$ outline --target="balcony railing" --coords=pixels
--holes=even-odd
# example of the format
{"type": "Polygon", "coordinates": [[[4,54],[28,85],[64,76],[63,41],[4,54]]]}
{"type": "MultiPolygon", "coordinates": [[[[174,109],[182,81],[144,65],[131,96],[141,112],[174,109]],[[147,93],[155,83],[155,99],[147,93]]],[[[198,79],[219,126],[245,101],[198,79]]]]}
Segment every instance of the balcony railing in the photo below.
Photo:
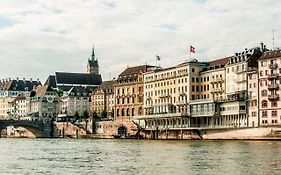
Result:
{"type": "Polygon", "coordinates": [[[268,99],[271,100],[278,100],[279,98],[279,94],[272,94],[268,96],[268,99]]]}
{"type": "Polygon", "coordinates": [[[215,88],[211,90],[211,94],[212,93],[222,92],[223,91],[222,88],[215,88]]]}
{"type": "Polygon", "coordinates": [[[276,84],[271,84],[269,85],[268,86],[269,91],[270,90],[274,90],[275,89],[276,90],[280,87],[276,84]]]}
{"type": "Polygon", "coordinates": [[[167,113],[165,114],[160,114],[146,115],[134,116],[135,121],[136,120],[144,119],[148,119],[163,118],[169,118],[178,117],[182,115],[181,113],[167,113]]]}
{"type": "Polygon", "coordinates": [[[269,74],[268,77],[268,79],[274,79],[278,78],[278,73],[272,73],[274,74],[269,74]]]}
{"type": "Polygon", "coordinates": [[[212,83],[223,82],[224,80],[220,77],[212,79],[211,79],[210,83],[212,83]]]}
{"type": "Polygon", "coordinates": [[[269,64],[269,68],[272,69],[274,69],[278,67],[278,64],[276,63],[271,63],[273,64],[269,64]]]}

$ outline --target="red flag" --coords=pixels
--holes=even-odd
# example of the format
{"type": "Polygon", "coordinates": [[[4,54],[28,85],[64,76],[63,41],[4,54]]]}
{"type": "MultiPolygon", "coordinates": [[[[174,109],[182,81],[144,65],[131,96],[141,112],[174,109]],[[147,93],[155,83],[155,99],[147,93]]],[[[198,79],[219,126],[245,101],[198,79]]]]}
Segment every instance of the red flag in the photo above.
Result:
{"type": "Polygon", "coordinates": [[[195,53],[195,46],[194,48],[191,44],[190,47],[190,51],[191,53],[195,53]]]}

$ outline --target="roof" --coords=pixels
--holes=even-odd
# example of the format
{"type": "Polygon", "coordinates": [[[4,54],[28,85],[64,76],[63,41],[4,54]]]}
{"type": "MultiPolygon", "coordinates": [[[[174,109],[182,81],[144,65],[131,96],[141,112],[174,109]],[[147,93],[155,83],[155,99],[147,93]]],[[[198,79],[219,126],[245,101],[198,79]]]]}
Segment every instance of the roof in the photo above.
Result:
{"type": "Polygon", "coordinates": [[[68,96],[88,96],[90,91],[87,90],[87,88],[76,86],[77,87],[72,87],[67,93],[68,96]],[[74,93],[74,95],[71,95],[71,93],[74,93]],[[87,95],[82,95],[85,94],[87,95]]]}
{"type": "Polygon", "coordinates": [[[50,75],[44,84],[45,85],[49,85],[47,86],[55,88],[56,86],[56,79],[54,75],[50,75]]]}
{"type": "Polygon", "coordinates": [[[273,50],[275,51],[270,51],[264,52],[260,58],[258,59],[260,60],[274,58],[281,57],[281,50],[273,50]]]}
{"type": "Polygon", "coordinates": [[[141,66],[129,67],[124,70],[119,76],[124,76],[137,74],[147,72],[149,68],[152,68],[156,66],[142,65],[141,66]]]}
{"type": "Polygon", "coordinates": [[[228,56],[230,57],[227,57],[219,59],[213,60],[208,62],[208,70],[220,68],[224,67],[229,61],[229,59],[233,56],[228,56]]]}
{"type": "Polygon", "coordinates": [[[0,83],[0,89],[2,90],[19,91],[30,91],[36,87],[42,84],[41,83],[40,81],[24,80],[20,80],[16,79],[18,80],[9,80],[1,82],[0,83]]]}
{"type": "Polygon", "coordinates": [[[116,84],[116,81],[105,81],[99,86],[103,89],[113,88],[113,85],[116,84]]]}
{"type": "Polygon", "coordinates": [[[41,97],[44,96],[48,88],[48,86],[46,85],[42,86],[39,86],[34,90],[33,91],[31,94],[31,98],[33,96],[37,96],[41,97]]]}
{"type": "Polygon", "coordinates": [[[56,84],[63,84],[80,85],[99,85],[102,83],[102,79],[100,74],[96,74],[80,73],[72,73],[60,72],[56,72],[55,75],[56,80],[56,84]]]}

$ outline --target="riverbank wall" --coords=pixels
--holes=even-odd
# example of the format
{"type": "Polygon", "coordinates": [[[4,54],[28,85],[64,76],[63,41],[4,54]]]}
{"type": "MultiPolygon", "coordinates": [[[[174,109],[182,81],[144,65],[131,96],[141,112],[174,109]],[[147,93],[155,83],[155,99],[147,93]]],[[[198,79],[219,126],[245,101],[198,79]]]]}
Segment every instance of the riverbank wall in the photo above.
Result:
{"type": "Polygon", "coordinates": [[[157,129],[144,130],[142,133],[144,139],[151,139],[174,140],[228,140],[281,140],[281,127],[277,126],[270,126],[268,127],[256,127],[234,128],[197,128],[163,129],[157,129]]]}

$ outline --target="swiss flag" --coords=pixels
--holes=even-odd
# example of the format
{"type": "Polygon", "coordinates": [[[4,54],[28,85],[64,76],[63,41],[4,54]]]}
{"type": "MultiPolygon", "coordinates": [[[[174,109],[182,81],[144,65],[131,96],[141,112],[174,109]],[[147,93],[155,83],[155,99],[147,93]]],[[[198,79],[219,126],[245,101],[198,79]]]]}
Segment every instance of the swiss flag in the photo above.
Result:
{"type": "Polygon", "coordinates": [[[191,44],[190,47],[190,51],[191,53],[195,53],[195,46],[194,48],[191,44]]]}

